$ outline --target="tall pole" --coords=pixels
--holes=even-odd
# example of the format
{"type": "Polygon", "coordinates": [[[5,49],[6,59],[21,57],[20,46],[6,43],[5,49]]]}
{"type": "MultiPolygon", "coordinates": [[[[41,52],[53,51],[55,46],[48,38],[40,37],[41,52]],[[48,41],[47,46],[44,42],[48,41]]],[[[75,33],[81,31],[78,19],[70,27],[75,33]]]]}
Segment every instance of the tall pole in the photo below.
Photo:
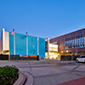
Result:
{"type": "Polygon", "coordinates": [[[39,37],[37,37],[37,55],[39,55],[39,37]]]}
{"type": "Polygon", "coordinates": [[[27,44],[27,57],[28,55],[28,34],[27,36],[27,40],[26,38],[27,44]]]}

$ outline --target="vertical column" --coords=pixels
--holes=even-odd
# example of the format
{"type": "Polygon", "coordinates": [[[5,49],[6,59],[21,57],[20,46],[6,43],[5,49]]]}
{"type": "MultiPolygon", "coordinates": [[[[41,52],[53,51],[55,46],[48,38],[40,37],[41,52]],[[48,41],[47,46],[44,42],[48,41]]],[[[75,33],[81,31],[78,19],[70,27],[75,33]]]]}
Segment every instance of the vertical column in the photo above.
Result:
{"type": "Polygon", "coordinates": [[[49,37],[47,42],[48,46],[48,60],[49,58],[49,37]]]}
{"type": "Polygon", "coordinates": [[[84,48],[85,46],[85,32],[84,34],[84,48]]]}
{"type": "Polygon", "coordinates": [[[14,56],[16,52],[15,49],[15,32],[14,34],[14,56]]]}
{"type": "Polygon", "coordinates": [[[27,44],[27,48],[26,46],[27,50],[26,49],[27,52],[27,56],[28,54],[28,34],[27,36],[27,40],[26,38],[27,44]]]}
{"type": "Polygon", "coordinates": [[[83,32],[82,34],[82,48],[83,46],[83,32]]]}
{"type": "Polygon", "coordinates": [[[37,37],[37,55],[39,55],[39,37],[37,37]]]}
{"type": "Polygon", "coordinates": [[[5,50],[5,30],[4,27],[2,33],[3,31],[3,42],[2,40],[3,44],[3,50],[5,50]]]}
{"type": "Polygon", "coordinates": [[[0,41],[0,53],[1,51],[1,39],[0,41]]]}
{"type": "Polygon", "coordinates": [[[75,47],[76,49],[76,34],[75,32],[75,37],[74,41],[75,47]]]}

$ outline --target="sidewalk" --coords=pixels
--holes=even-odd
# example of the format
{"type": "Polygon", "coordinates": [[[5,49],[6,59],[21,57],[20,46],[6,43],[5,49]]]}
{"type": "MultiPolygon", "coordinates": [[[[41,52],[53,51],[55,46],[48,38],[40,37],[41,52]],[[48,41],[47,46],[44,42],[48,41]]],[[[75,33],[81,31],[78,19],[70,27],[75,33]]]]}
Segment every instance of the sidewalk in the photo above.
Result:
{"type": "Polygon", "coordinates": [[[84,77],[70,81],[59,84],[57,85],[85,85],[85,77],[84,77]]]}

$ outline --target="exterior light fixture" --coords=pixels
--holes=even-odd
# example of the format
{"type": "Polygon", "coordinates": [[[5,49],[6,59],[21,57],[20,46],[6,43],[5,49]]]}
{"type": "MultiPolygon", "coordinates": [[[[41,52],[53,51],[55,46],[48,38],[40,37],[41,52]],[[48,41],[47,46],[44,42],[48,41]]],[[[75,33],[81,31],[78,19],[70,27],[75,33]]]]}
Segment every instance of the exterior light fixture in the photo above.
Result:
{"type": "Polygon", "coordinates": [[[63,51],[60,52],[63,53],[63,51]]]}
{"type": "Polygon", "coordinates": [[[66,50],[66,53],[68,53],[68,50],[66,50]]]}

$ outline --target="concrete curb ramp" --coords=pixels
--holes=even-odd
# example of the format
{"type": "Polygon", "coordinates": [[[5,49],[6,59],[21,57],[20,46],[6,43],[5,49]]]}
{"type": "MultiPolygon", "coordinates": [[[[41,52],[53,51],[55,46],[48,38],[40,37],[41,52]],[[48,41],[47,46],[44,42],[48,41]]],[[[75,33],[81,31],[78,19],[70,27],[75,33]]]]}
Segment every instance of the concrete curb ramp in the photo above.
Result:
{"type": "Polygon", "coordinates": [[[27,77],[27,82],[26,80],[25,85],[34,85],[34,76],[31,74],[27,72],[25,72],[25,74],[27,77]]]}
{"type": "Polygon", "coordinates": [[[57,85],[85,85],[85,77],[84,77],[70,81],[59,84],[57,85]]]}
{"type": "Polygon", "coordinates": [[[21,72],[19,72],[19,77],[13,85],[24,85],[25,82],[27,78],[25,74],[21,72]]]}

